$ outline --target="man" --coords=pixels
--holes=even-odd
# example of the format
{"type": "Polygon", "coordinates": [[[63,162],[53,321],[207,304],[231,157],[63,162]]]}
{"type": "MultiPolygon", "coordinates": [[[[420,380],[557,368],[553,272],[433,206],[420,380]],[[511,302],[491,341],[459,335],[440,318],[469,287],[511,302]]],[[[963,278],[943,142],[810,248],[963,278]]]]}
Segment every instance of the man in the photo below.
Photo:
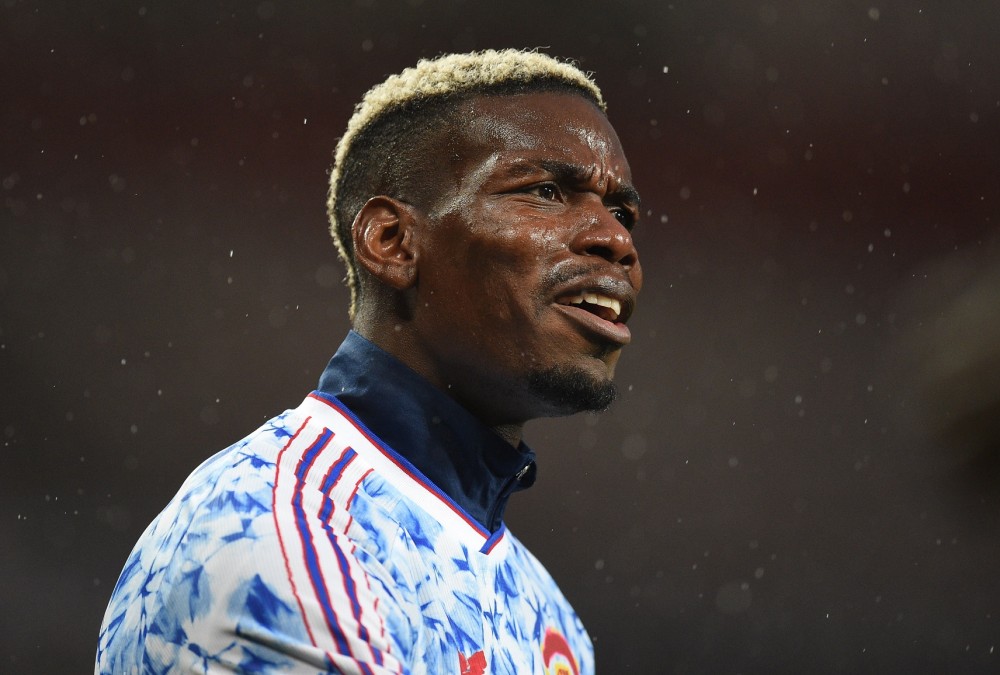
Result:
{"type": "Polygon", "coordinates": [[[521,441],[522,425],[529,419],[605,408],[614,397],[613,375],[642,278],[630,231],[638,217],[638,199],[620,143],[605,115],[600,90],[578,69],[540,54],[511,50],[447,56],[421,63],[371,90],[359,105],[336,152],[329,202],[333,236],[348,270],[353,328],[307,400],[200,466],[138,542],[114,591],[101,632],[96,667],[101,672],[330,671],[348,673],[592,673],[592,645],[580,621],[543,567],[504,526],[502,517],[509,495],[535,481],[534,455],[521,441]]]}

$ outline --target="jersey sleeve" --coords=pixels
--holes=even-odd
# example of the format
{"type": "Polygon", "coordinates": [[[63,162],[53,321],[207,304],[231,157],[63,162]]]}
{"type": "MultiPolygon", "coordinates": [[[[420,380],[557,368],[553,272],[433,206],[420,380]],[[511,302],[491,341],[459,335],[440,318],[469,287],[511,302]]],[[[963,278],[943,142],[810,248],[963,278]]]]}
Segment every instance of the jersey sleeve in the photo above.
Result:
{"type": "Polygon", "coordinates": [[[96,672],[208,673],[227,672],[332,673],[381,675],[406,673],[414,637],[412,616],[419,611],[393,573],[344,533],[337,533],[324,517],[322,498],[303,499],[304,508],[274,512],[274,484],[252,470],[221,477],[186,486],[145,532],[129,558],[108,607],[100,637],[96,672]]]}

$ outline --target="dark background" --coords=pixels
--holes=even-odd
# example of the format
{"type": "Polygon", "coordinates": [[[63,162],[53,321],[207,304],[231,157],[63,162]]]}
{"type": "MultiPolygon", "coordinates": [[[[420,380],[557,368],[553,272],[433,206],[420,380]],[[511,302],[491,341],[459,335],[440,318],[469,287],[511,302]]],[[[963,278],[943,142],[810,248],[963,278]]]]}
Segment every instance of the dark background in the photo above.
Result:
{"type": "Polygon", "coordinates": [[[543,47],[596,73],[649,211],[636,233],[647,282],[618,376],[624,395],[608,414],[531,423],[527,439],[540,453],[539,482],[512,502],[507,522],[552,570],[594,637],[600,672],[996,672],[1000,667],[1000,544],[997,458],[1000,412],[1000,212],[1000,14],[995,3],[673,1],[605,2],[341,1],[289,2],[0,1],[0,294],[0,458],[0,672],[90,672],[104,607],[133,541],[199,462],[305,396],[348,328],[342,272],[325,230],[324,200],[330,156],[354,104],[369,86],[425,56],[489,47],[543,47]]]}

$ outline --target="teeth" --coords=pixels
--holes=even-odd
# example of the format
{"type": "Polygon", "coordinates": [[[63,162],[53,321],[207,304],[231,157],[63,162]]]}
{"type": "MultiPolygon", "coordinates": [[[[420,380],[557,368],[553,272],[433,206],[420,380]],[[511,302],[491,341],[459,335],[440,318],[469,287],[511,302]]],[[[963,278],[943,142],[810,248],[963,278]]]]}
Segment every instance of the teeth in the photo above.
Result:
{"type": "Polygon", "coordinates": [[[581,295],[572,297],[567,300],[571,304],[581,304],[584,302],[609,308],[615,313],[615,320],[621,313],[621,303],[617,300],[600,294],[588,292],[585,292],[581,295]]]}

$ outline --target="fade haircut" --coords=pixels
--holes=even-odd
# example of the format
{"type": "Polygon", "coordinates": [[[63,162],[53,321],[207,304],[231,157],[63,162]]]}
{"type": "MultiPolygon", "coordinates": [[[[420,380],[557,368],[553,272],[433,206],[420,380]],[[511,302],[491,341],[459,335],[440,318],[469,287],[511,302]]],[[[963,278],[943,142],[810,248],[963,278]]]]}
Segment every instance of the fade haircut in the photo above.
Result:
{"type": "Polygon", "coordinates": [[[582,96],[606,112],[606,107],[601,92],[589,76],[573,65],[538,52],[508,49],[444,55],[434,59],[425,59],[369,90],[357,106],[344,134],[337,144],[330,180],[327,207],[331,233],[347,272],[346,281],[351,293],[350,316],[354,317],[360,293],[352,236],[353,221],[367,200],[377,194],[404,199],[412,194],[424,195],[429,186],[421,185],[421,162],[442,130],[460,122],[457,116],[459,104],[476,96],[503,95],[543,91],[562,91],[582,96]]]}

